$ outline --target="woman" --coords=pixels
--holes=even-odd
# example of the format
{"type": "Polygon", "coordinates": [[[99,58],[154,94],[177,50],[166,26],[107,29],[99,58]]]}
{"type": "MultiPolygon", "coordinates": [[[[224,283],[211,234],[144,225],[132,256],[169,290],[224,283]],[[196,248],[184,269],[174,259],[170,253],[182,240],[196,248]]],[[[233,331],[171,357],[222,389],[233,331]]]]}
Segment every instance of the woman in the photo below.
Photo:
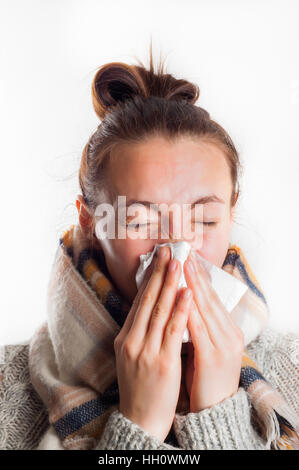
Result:
{"type": "Polygon", "coordinates": [[[119,63],[106,64],[98,70],[92,85],[93,105],[101,123],[84,148],[80,167],[79,180],[82,193],[77,200],[78,222],[63,234],[53,263],[48,296],[48,321],[33,336],[29,345],[7,345],[5,360],[2,366],[2,394],[7,397],[2,402],[2,448],[65,449],[295,449],[297,443],[299,396],[298,336],[292,333],[281,334],[265,326],[266,301],[241,249],[229,244],[235,208],[238,197],[239,158],[233,143],[226,131],[210,117],[207,111],[195,105],[200,92],[196,85],[164,73],[163,66],[155,73],[151,56],[149,71],[142,64],[135,66],[119,63]],[[176,313],[172,316],[181,266],[170,258],[169,247],[160,248],[138,292],[135,277],[141,255],[153,250],[157,243],[174,242],[173,225],[167,234],[162,233],[148,203],[202,204],[203,212],[199,220],[192,219],[192,252],[183,268],[188,287],[181,290],[176,313]],[[261,318],[258,333],[245,345],[244,333],[221,303],[194,252],[235,276],[241,265],[246,271],[252,312],[261,318]],[[125,237],[103,237],[98,224],[97,208],[105,202],[115,207],[118,196],[126,196],[126,203],[131,210],[122,223],[118,217],[114,228],[123,230],[125,237]],[[193,341],[182,346],[182,336],[187,325],[193,341]],[[24,391],[14,402],[9,393],[13,389],[24,391]],[[142,205],[144,209],[137,217],[131,217],[142,205]],[[148,235],[149,225],[157,236],[148,235]],[[6,418],[13,408],[15,418],[6,418]]]}

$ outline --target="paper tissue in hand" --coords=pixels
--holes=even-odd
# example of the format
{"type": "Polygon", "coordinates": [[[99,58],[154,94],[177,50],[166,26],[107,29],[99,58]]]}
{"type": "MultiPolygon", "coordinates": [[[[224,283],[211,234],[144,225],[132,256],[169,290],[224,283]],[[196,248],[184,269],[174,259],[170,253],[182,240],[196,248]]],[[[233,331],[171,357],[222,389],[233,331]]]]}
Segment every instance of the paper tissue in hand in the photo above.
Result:
{"type": "MultiPolygon", "coordinates": [[[[212,286],[218,295],[226,310],[230,313],[238,303],[248,288],[248,286],[222,269],[211,263],[205,259],[196,252],[197,255],[203,267],[209,275],[212,286]]],[[[178,285],[178,291],[183,287],[187,287],[187,285],[184,274],[183,265],[188,256],[192,246],[186,241],[178,241],[180,242],[172,243],[156,244],[152,252],[149,252],[140,256],[140,264],[135,277],[138,290],[144,277],[146,271],[151,262],[156,251],[163,246],[169,246],[171,251],[171,259],[175,258],[181,263],[181,274],[178,285]]],[[[182,342],[192,342],[191,336],[187,327],[183,336],[182,342]]],[[[172,316],[174,311],[173,309],[172,316]]]]}

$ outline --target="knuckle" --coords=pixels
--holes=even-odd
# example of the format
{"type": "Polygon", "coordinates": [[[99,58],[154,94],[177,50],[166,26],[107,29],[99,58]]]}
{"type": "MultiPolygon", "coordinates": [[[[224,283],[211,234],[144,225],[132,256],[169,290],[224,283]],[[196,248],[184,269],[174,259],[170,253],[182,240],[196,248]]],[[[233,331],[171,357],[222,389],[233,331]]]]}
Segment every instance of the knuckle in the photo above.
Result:
{"type": "Polygon", "coordinates": [[[139,303],[141,295],[141,294],[143,291],[145,287],[144,280],[143,283],[140,288],[133,300],[131,308],[131,310],[137,307],[139,303]]]}
{"type": "Polygon", "coordinates": [[[160,261],[158,261],[155,267],[155,272],[156,274],[160,274],[160,275],[164,273],[165,268],[164,264],[160,261]]]}
{"type": "Polygon", "coordinates": [[[203,334],[208,335],[208,332],[207,327],[203,319],[199,313],[198,314],[196,326],[196,330],[198,333],[199,334],[203,334]]]}
{"type": "Polygon", "coordinates": [[[118,334],[114,339],[114,344],[113,342],[114,347],[114,351],[117,352],[118,352],[120,345],[120,338],[118,334]]]}
{"type": "Polygon", "coordinates": [[[159,371],[162,377],[172,372],[175,366],[176,368],[177,366],[171,358],[170,359],[166,357],[160,357],[159,362],[159,371]]]}
{"type": "Polygon", "coordinates": [[[169,336],[175,336],[181,334],[182,328],[182,326],[176,321],[171,321],[166,331],[169,336]]]}
{"type": "Polygon", "coordinates": [[[158,321],[165,316],[166,313],[165,310],[160,303],[157,303],[153,310],[152,315],[152,321],[158,321]]]}
{"type": "Polygon", "coordinates": [[[135,354],[133,349],[130,343],[126,341],[126,342],[123,343],[121,347],[121,351],[122,355],[125,360],[133,361],[135,358],[135,354]]]}
{"type": "Polygon", "coordinates": [[[173,276],[173,273],[167,272],[167,275],[165,279],[164,286],[164,287],[168,289],[172,289],[174,290],[177,286],[179,278],[179,276],[173,276]]]}
{"type": "Polygon", "coordinates": [[[142,296],[142,301],[144,304],[151,303],[153,299],[151,293],[148,290],[144,291],[144,292],[142,296]]]}
{"type": "Polygon", "coordinates": [[[143,368],[150,369],[152,366],[154,362],[154,358],[153,356],[147,348],[144,348],[140,355],[138,356],[137,361],[137,366],[141,368],[143,368]]]}
{"type": "Polygon", "coordinates": [[[201,292],[199,293],[200,303],[200,309],[201,313],[205,313],[210,311],[211,309],[211,302],[208,298],[205,292],[201,292]]]}

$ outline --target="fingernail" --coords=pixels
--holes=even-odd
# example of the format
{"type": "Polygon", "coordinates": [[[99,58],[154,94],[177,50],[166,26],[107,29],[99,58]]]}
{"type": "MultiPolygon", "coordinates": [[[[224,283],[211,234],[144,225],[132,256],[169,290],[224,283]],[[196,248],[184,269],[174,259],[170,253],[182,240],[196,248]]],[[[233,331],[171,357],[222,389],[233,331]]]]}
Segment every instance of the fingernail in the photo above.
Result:
{"type": "Polygon", "coordinates": [[[176,259],[172,259],[169,263],[168,269],[170,273],[171,272],[175,271],[175,270],[177,266],[177,264],[176,259]]]}
{"type": "Polygon", "coordinates": [[[159,257],[160,259],[164,258],[166,254],[166,250],[165,247],[163,247],[159,249],[159,257]]]}

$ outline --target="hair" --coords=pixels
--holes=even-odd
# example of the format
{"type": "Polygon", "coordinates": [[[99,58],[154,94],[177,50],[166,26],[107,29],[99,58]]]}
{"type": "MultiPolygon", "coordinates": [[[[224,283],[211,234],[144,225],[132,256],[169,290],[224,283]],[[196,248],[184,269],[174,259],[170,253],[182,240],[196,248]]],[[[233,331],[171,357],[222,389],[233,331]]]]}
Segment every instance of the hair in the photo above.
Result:
{"type": "Polygon", "coordinates": [[[238,179],[241,166],[238,153],[229,135],[218,123],[211,119],[209,113],[204,109],[195,105],[200,93],[199,86],[184,79],[178,79],[165,72],[164,63],[160,60],[157,71],[154,70],[152,52],[152,46],[150,46],[150,65],[148,71],[141,61],[137,60],[139,65],[130,65],[120,62],[111,62],[100,67],[97,71],[91,86],[93,107],[101,122],[84,147],[82,155],[79,173],[79,183],[85,204],[90,214],[93,215],[103,193],[109,196],[109,184],[106,173],[107,166],[113,148],[122,144],[135,143],[140,143],[154,136],[160,136],[170,141],[187,136],[213,143],[222,149],[229,165],[232,183],[231,208],[235,205],[239,195],[239,186],[238,179]]]}

